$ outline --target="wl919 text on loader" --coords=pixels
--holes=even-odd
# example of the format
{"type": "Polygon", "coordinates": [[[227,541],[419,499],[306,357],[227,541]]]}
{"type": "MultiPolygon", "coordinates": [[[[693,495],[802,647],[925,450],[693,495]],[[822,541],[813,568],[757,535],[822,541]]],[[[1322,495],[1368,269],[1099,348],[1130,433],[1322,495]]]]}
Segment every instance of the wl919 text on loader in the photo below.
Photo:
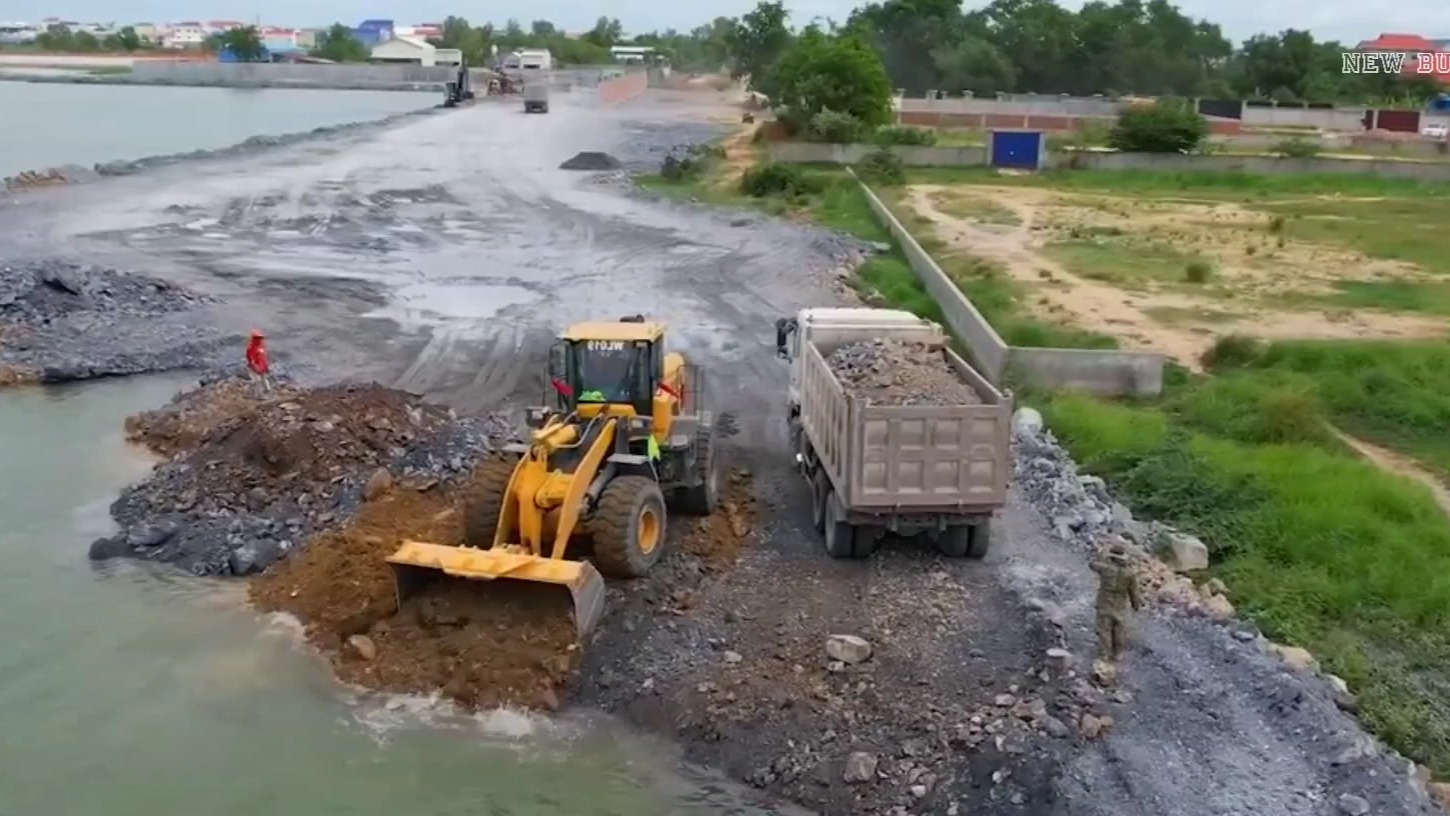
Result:
{"type": "Polygon", "coordinates": [[[600,574],[621,578],[642,577],[659,559],[666,538],[666,496],[672,509],[692,516],[714,513],[718,500],[719,470],[714,451],[715,424],[705,407],[703,381],[679,353],[664,353],[665,327],[636,315],[613,322],[588,322],[571,326],[550,349],[549,376],[556,393],[556,406],[529,409],[530,443],[506,446],[504,454],[481,462],[463,509],[463,547],[406,540],[387,560],[393,569],[399,605],[437,574],[479,580],[509,579],[540,582],[567,588],[572,596],[576,625],[581,638],[594,628],[604,609],[604,584],[600,574]],[[571,544],[582,536],[593,540],[587,561],[566,559],[571,544]]]}

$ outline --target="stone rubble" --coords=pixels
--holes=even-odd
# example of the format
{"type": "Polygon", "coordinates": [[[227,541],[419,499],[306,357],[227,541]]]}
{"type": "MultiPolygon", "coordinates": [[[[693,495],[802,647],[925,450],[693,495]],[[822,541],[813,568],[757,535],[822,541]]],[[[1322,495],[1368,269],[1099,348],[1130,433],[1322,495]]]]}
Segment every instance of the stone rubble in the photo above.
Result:
{"type": "Polygon", "coordinates": [[[0,384],[25,382],[58,383],[102,377],[192,368],[201,369],[221,367],[229,358],[240,366],[242,340],[208,327],[209,321],[192,319],[195,313],[215,304],[211,299],[159,279],[113,269],[51,260],[0,266],[0,368],[12,374],[0,377],[0,384]]]}
{"type": "Polygon", "coordinates": [[[950,368],[939,350],[926,345],[892,338],[851,343],[835,349],[825,359],[850,396],[865,399],[869,404],[904,406],[945,406],[982,404],[982,397],[950,368]]]}

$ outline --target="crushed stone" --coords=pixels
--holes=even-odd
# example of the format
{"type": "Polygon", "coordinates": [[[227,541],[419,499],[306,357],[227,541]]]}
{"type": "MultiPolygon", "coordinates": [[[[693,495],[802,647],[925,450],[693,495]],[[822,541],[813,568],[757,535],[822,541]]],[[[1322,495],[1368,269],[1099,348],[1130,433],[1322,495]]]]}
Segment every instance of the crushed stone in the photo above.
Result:
{"type": "Polygon", "coordinates": [[[851,396],[864,399],[871,404],[905,406],[945,406],[982,404],[982,397],[951,369],[939,350],[926,345],[892,338],[871,340],[847,344],[832,351],[825,360],[851,396]]]}

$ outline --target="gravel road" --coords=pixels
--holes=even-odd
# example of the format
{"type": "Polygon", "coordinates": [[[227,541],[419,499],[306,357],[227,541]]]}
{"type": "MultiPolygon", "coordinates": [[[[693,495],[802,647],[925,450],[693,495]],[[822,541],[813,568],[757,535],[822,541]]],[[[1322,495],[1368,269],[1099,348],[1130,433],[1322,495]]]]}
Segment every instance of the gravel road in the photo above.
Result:
{"type": "Polygon", "coordinates": [[[865,563],[831,561],[809,528],[807,490],[783,460],[785,369],[773,356],[773,320],[800,307],[838,303],[837,269],[860,250],[856,242],[817,229],[625,196],[611,178],[557,169],[579,151],[607,150],[627,168],[649,166],[672,148],[715,134],[735,112],[648,98],[615,110],[563,93],[548,116],[526,116],[513,104],[486,103],[377,132],[346,133],[263,152],[172,164],[78,188],[42,189],[0,209],[0,242],[22,262],[54,260],[139,270],[215,301],[207,316],[216,332],[265,328],[275,354],[293,356],[301,380],[369,379],[447,403],[463,414],[513,410],[543,393],[544,351],[551,333],[573,320],[643,313],[668,321],[676,348],[709,367],[715,405],[736,415],[739,430],[726,450],[734,468],[747,470],[757,500],[746,547],[726,560],[683,550],[663,561],[658,575],[610,591],[611,611],[590,649],[571,701],[614,711],[637,724],[681,739],[690,757],[712,763],[769,793],[830,814],[1300,814],[1428,812],[1398,759],[1373,751],[1312,678],[1288,674],[1258,648],[1223,626],[1164,610],[1146,618],[1116,694],[1105,694],[1082,680],[1092,588],[1083,541],[1092,525],[1058,524],[1078,476],[1031,447],[987,562],[949,562],[911,543],[891,544],[865,563]],[[826,653],[831,635],[859,635],[873,647],[870,659],[851,663],[826,653]]]}

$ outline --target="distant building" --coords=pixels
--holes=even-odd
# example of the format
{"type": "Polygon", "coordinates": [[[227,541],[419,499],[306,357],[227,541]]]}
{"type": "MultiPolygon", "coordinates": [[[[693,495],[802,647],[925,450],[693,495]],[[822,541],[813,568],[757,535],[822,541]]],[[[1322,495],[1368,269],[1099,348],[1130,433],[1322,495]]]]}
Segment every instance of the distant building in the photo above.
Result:
{"type": "Polygon", "coordinates": [[[162,38],[160,27],[151,23],[135,23],[130,26],[142,41],[148,44],[159,44],[162,38]]]}
{"type": "Polygon", "coordinates": [[[0,44],[29,44],[34,42],[40,33],[39,29],[26,23],[16,22],[0,22],[0,44]]]}
{"type": "Polygon", "coordinates": [[[1429,76],[1445,85],[1450,85],[1450,72],[1439,70],[1447,61],[1445,44],[1448,40],[1432,40],[1416,34],[1390,33],[1382,33],[1377,38],[1359,43],[1356,47],[1356,51],[1375,53],[1402,53],[1406,59],[1400,75],[1406,78],[1418,76],[1429,76]],[[1435,70],[1428,75],[1419,73],[1418,55],[1423,53],[1438,54],[1432,66],[1435,70]]]}
{"type": "Polygon", "coordinates": [[[197,48],[203,45],[212,34],[199,23],[194,21],[188,21],[169,26],[162,32],[161,41],[162,48],[173,49],[182,49],[197,48]]]}
{"type": "Polygon", "coordinates": [[[296,43],[299,48],[310,49],[316,47],[317,39],[318,35],[322,33],[322,30],[316,29],[299,29],[296,33],[296,43]]]}
{"type": "MultiPolygon", "coordinates": [[[[438,64],[438,49],[426,41],[412,37],[395,37],[372,47],[370,61],[377,63],[398,64],[412,64],[424,66],[433,66],[438,64]]],[[[454,49],[444,49],[456,53],[454,49]]]]}
{"type": "Polygon", "coordinates": [[[264,47],[273,52],[286,52],[299,50],[298,32],[294,29],[275,27],[263,27],[260,32],[264,47]]]}
{"type": "Polygon", "coordinates": [[[361,22],[353,31],[354,37],[364,44],[370,47],[379,45],[396,37],[394,20],[370,19],[361,22]]]}
{"type": "Polygon", "coordinates": [[[611,46],[610,51],[612,61],[616,63],[633,64],[643,63],[652,61],[656,52],[656,48],[645,46],[611,46]]]}

